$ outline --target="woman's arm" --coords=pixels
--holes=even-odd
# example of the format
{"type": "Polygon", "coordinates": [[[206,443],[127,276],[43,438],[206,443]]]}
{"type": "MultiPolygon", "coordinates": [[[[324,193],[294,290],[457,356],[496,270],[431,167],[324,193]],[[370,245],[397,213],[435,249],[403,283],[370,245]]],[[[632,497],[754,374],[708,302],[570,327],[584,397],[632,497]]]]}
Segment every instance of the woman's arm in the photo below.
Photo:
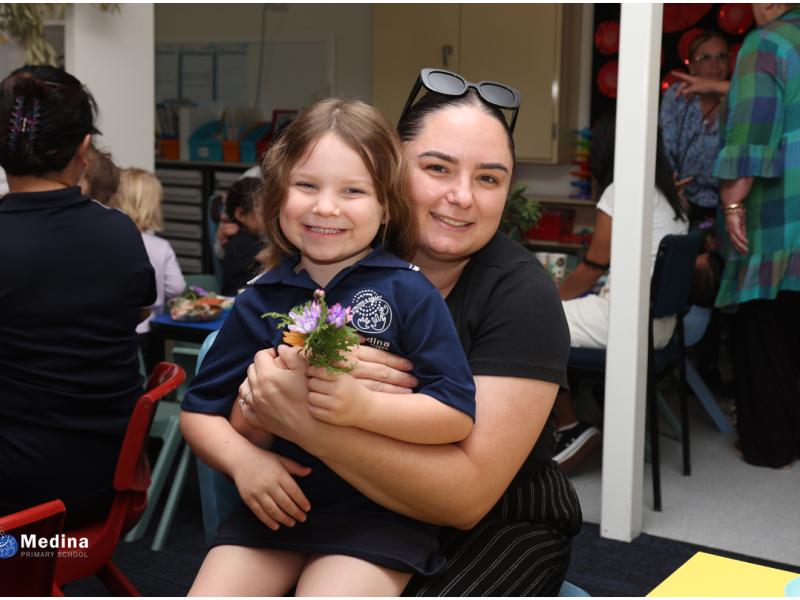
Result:
{"type": "Polygon", "coordinates": [[[461,441],[468,436],[472,428],[472,420],[470,416],[428,395],[419,393],[404,395],[400,398],[395,394],[370,390],[351,374],[329,374],[326,369],[309,367],[308,371],[309,377],[309,410],[314,417],[332,425],[355,427],[403,441],[421,444],[442,444],[461,441]]]}
{"type": "Polygon", "coordinates": [[[376,502],[399,513],[428,522],[467,529],[479,521],[497,502],[523,463],[541,432],[550,412],[558,388],[557,384],[524,378],[479,376],[475,377],[477,410],[475,424],[469,436],[458,444],[428,446],[398,441],[359,429],[332,426],[313,418],[301,398],[291,392],[292,369],[302,368],[302,358],[285,346],[278,349],[282,361],[289,370],[278,369],[269,353],[259,351],[248,371],[248,383],[252,393],[250,405],[254,410],[250,415],[276,434],[293,441],[320,458],[349,483],[376,502]]]}
{"type": "Polygon", "coordinates": [[[676,88],[675,95],[677,96],[681,94],[690,97],[698,93],[711,93],[721,95],[726,95],[730,88],[730,82],[726,80],[719,80],[694,76],[682,71],[674,70],[670,72],[682,83],[676,88]]]}
{"type": "MultiPolygon", "coordinates": [[[[590,265],[582,261],[572,274],[559,285],[559,293],[563,301],[576,298],[591,290],[605,271],[602,267],[590,265]]],[[[595,227],[591,242],[586,254],[586,258],[596,265],[608,265],[610,258],[611,230],[612,218],[601,210],[596,210],[595,227]]]]}

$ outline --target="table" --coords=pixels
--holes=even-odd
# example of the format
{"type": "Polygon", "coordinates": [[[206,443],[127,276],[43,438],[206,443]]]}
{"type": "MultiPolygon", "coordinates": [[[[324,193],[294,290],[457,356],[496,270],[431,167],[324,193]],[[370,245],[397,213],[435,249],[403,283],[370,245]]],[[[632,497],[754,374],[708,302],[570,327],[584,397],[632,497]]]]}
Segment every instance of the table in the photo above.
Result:
{"type": "Polygon", "coordinates": [[[651,597],[784,597],[784,592],[788,583],[799,577],[800,573],[796,573],[714,555],[703,552],[698,552],[647,595],[651,597]]]}
{"type": "Polygon", "coordinates": [[[223,311],[218,318],[212,321],[175,321],[167,313],[155,316],[150,321],[150,352],[154,362],[164,361],[165,352],[165,344],[167,340],[201,344],[210,333],[219,329],[227,317],[229,311],[223,311]]]}

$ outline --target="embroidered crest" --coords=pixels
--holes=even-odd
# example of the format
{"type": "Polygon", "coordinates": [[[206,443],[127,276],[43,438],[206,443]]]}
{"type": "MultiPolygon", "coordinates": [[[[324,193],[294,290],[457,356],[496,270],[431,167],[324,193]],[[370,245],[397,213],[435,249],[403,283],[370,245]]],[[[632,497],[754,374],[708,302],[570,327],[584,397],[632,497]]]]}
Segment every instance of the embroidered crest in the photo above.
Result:
{"type": "Polygon", "coordinates": [[[392,311],[390,305],[384,300],[380,294],[375,291],[370,289],[358,291],[354,297],[352,303],[352,318],[351,325],[361,332],[372,334],[382,333],[390,326],[392,319],[392,311]]]}

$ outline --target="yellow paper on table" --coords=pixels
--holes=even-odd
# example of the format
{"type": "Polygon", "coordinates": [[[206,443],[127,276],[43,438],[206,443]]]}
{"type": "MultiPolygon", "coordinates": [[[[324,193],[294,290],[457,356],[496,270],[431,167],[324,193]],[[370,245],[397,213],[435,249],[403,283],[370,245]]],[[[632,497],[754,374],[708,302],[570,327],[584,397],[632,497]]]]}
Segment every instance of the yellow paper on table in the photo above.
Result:
{"type": "Polygon", "coordinates": [[[785,586],[800,574],[700,552],[698,552],[647,595],[651,597],[784,597],[785,586]]]}

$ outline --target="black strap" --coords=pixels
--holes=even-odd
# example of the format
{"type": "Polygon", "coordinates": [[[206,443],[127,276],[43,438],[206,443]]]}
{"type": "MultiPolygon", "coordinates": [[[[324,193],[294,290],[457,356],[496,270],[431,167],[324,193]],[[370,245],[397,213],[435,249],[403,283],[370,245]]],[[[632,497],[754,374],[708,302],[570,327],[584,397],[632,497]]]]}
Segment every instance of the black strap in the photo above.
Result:
{"type": "Polygon", "coordinates": [[[592,261],[584,256],[581,262],[589,267],[600,270],[605,271],[609,269],[610,264],[602,264],[592,261]]]}

